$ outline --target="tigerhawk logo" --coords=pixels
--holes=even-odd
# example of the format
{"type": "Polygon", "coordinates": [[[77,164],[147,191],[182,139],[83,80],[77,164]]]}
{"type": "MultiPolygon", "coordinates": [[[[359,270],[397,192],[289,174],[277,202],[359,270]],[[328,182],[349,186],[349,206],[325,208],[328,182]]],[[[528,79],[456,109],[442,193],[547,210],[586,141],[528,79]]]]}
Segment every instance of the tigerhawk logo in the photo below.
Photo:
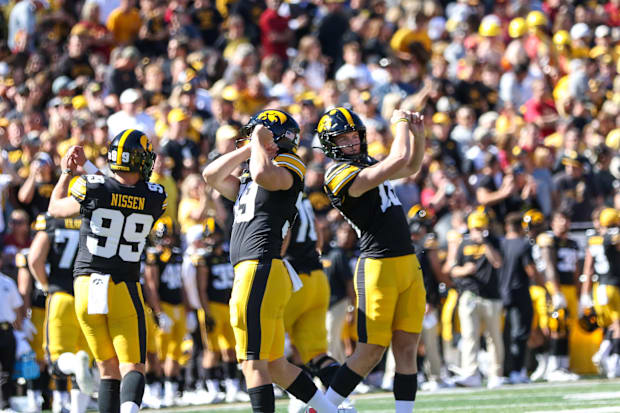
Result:
{"type": "Polygon", "coordinates": [[[282,112],[274,110],[268,110],[259,114],[258,119],[262,120],[266,120],[270,122],[276,122],[282,124],[286,122],[287,118],[286,114],[282,112]]]}
{"type": "Polygon", "coordinates": [[[323,131],[328,130],[331,128],[332,124],[330,115],[324,115],[320,120],[317,129],[318,133],[323,131]]]}

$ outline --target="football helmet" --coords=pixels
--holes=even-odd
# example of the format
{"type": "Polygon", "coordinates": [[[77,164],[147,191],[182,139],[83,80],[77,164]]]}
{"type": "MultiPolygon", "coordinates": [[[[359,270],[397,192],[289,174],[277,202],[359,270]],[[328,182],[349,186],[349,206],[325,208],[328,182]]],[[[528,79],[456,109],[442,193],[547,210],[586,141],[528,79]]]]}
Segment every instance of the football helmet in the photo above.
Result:
{"type": "Polygon", "coordinates": [[[526,211],[523,217],[522,221],[522,225],[523,229],[529,232],[534,228],[540,228],[544,223],[544,216],[541,211],[535,209],[531,209],[526,211]]]}
{"type": "Polygon", "coordinates": [[[599,222],[601,226],[606,228],[615,227],[620,225],[620,215],[618,211],[614,208],[606,208],[601,211],[599,218],[599,222]]]}
{"type": "Polygon", "coordinates": [[[300,138],[300,127],[294,118],[288,113],[281,110],[272,109],[268,109],[257,113],[249,120],[247,124],[240,129],[241,139],[237,140],[237,147],[241,146],[250,139],[255,126],[262,124],[272,132],[274,141],[278,147],[280,152],[292,152],[296,150],[299,144],[300,138]]]}
{"type": "Polygon", "coordinates": [[[204,225],[204,230],[202,235],[207,245],[214,246],[218,245],[223,242],[224,238],[224,234],[222,230],[213,217],[209,217],[206,221],[204,225]]]}
{"type": "Polygon", "coordinates": [[[179,233],[178,225],[173,221],[171,217],[167,216],[163,216],[156,221],[151,231],[152,242],[157,245],[164,244],[171,244],[175,243],[179,233]]]}
{"type": "Polygon", "coordinates": [[[316,132],[318,133],[319,138],[323,151],[328,157],[338,161],[356,161],[365,160],[367,156],[366,128],[359,116],[355,113],[343,107],[337,107],[323,114],[319,121],[316,132]],[[353,155],[347,155],[341,150],[346,146],[339,146],[335,144],[334,138],[347,132],[357,131],[360,139],[360,153],[353,155]]]}
{"type": "Polygon", "coordinates": [[[156,155],[153,151],[153,147],[149,138],[141,131],[134,129],[127,129],[116,135],[109,145],[108,156],[108,162],[109,166],[112,171],[132,172],[138,172],[145,181],[149,181],[156,155]]]}
{"type": "Polygon", "coordinates": [[[550,308],[548,325],[550,330],[553,332],[562,333],[567,333],[567,310],[563,308],[553,309],[551,304],[550,308]]]}
{"type": "Polygon", "coordinates": [[[484,230],[489,228],[489,222],[490,221],[489,216],[485,210],[481,208],[477,208],[468,215],[467,222],[467,226],[469,230],[474,229],[480,229],[484,230]]]}
{"type": "Polygon", "coordinates": [[[583,310],[583,314],[581,316],[578,321],[582,329],[587,332],[592,332],[596,330],[599,326],[597,320],[597,315],[595,309],[592,307],[588,307],[583,310]]]}
{"type": "Polygon", "coordinates": [[[407,215],[409,223],[409,228],[411,232],[417,232],[423,227],[428,228],[431,224],[431,219],[428,211],[419,204],[416,204],[410,208],[407,215]]]}

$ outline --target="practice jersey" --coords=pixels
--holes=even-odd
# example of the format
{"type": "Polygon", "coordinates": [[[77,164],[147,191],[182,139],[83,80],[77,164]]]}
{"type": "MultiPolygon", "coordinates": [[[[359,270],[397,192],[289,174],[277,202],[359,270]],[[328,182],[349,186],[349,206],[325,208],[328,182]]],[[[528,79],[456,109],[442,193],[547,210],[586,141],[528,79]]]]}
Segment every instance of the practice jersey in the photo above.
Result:
{"type": "Polygon", "coordinates": [[[379,258],[400,256],[415,253],[410,240],[410,234],[405,214],[390,182],[386,181],[357,198],[348,195],[348,190],[357,175],[365,167],[347,163],[340,162],[329,168],[326,173],[324,188],[333,206],[337,208],[357,232],[360,242],[361,257],[379,258]]]}
{"type": "Polygon", "coordinates": [[[93,273],[110,274],[114,281],[139,282],[140,259],[153,224],[165,211],[167,198],[164,188],[158,184],[141,181],[132,186],[122,184],[112,178],[99,175],[84,175],[77,179],[71,189],[71,194],[81,205],[82,224],[80,231],[80,245],[74,269],[74,276],[87,275],[93,273]]]}
{"type": "Polygon", "coordinates": [[[247,171],[242,174],[239,192],[234,207],[234,219],[231,238],[230,255],[230,261],[234,265],[242,261],[255,259],[268,260],[281,257],[282,241],[295,217],[296,211],[295,204],[302,188],[305,171],[305,166],[303,162],[297,155],[290,153],[284,153],[276,156],[273,161],[277,166],[286,168],[293,177],[293,185],[288,190],[269,191],[259,186],[251,177],[247,171]]]}
{"type": "Polygon", "coordinates": [[[440,303],[439,290],[439,284],[433,271],[430,258],[428,253],[432,250],[436,250],[438,247],[438,242],[435,233],[429,233],[422,238],[418,243],[414,242],[415,252],[421,266],[423,275],[424,284],[426,291],[427,302],[437,307],[440,303]]]}
{"type": "Polygon", "coordinates": [[[228,305],[231,295],[234,278],[234,270],[232,265],[225,254],[218,254],[206,249],[199,249],[192,257],[193,266],[200,267],[205,266],[207,269],[207,294],[208,300],[228,305]]]}
{"type": "Polygon", "coordinates": [[[315,225],[315,217],[311,202],[304,193],[300,193],[296,203],[297,212],[297,216],[291,230],[291,236],[286,253],[285,257],[298,273],[310,274],[314,270],[322,269],[322,267],[316,247],[318,237],[317,236],[315,225]]]}
{"type": "Polygon", "coordinates": [[[183,303],[182,287],[183,289],[181,269],[182,270],[183,257],[182,250],[177,247],[160,249],[156,247],[148,247],[146,254],[146,265],[153,265],[157,267],[159,273],[158,294],[160,301],[175,305],[183,303]]]}
{"type": "Polygon", "coordinates": [[[617,246],[620,242],[620,234],[618,228],[612,228],[604,235],[593,235],[588,238],[588,248],[593,260],[594,271],[598,276],[598,280],[600,284],[612,285],[620,287],[620,251],[618,251],[617,246]]]}
{"type": "MultiPolygon", "coordinates": [[[[43,290],[41,285],[33,276],[33,287],[31,291],[31,295],[30,299],[31,303],[31,307],[36,307],[40,308],[45,309],[46,298],[46,294],[43,290]]],[[[24,268],[29,271],[28,262],[29,248],[26,248],[19,251],[15,256],[15,264],[17,269],[24,268]]],[[[46,267],[46,271],[49,272],[47,268],[46,267]]]]}
{"type": "Polygon", "coordinates": [[[82,220],[81,217],[60,219],[51,217],[48,213],[37,216],[35,223],[35,230],[40,231],[45,231],[50,241],[50,247],[47,258],[47,263],[49,267],[48,275],[49,287],[50,293],[62,291],[73,295],[73,269],[78,249],[80,237],[80,229],[82,220]]]}
{"type": "MultiPolygon", "coordinates": [[[[552,252],[552,256],[555,257],[557,271],[559,279],[559,283],[563,285],[574,285],[575,281],[574,276],[577,266],[579,247],[577,243],[571,239],[563,239],[556,236],[551,232],[546,232],[539,235],[535,241],[538,247],[536,255],[543,248],[550,248],[552,252]]],[[[547,263],[544,263],[543,272],[546,268],[547,263]]],[[[541,261],[543,261],[541,253],[541,261]]]]}

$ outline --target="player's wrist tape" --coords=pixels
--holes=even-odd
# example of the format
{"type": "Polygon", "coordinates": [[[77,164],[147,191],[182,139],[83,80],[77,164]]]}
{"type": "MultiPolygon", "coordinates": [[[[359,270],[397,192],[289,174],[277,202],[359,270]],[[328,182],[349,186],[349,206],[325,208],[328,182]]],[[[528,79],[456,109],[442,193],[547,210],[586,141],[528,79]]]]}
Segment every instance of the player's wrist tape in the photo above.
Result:
{"type": "Polygon", "coordinates": [[[400,118],[398,119],[394,122],[391,124],[395,125],[401,122],[405,122],[409,123],[409,119],[405,118],[400,118]]]}
{"type": "Polygon", "coordinates": [[[66,174],[71,176],[73,175],[73,171],[69,168],[66,168],[62,170],[62,174],[66,174]]]}
{"type": "Polygon", "coordinates": [[[100,171],[99,170],[90,160],[87,160],[85,164],[84,163],[83,168],[87,173],[88,174],[96,174],[100,171]]]}

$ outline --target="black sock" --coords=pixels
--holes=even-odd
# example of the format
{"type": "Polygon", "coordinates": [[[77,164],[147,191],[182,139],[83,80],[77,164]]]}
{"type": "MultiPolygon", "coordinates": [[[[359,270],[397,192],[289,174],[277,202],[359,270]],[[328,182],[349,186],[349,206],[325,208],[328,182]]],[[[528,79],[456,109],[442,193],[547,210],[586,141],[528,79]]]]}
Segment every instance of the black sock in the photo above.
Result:
{"type": "Polygon", "coordinates": [[[100,379],[98,401],[99,413],[120,413],[120,380],[112,379],[100,379]]]}
{"type": "Polygon", "coordinates": [[[275,398],[272,384],[268,384],[260,386],[247,389],[250,399],[253,413],[275,413],[275,398]]]}
{"type": "Polygon", "coordinates": [[[334,376],[330,384],[331,388],[338,394],[343,397],[347,397],[364,378],[353,371],[344,363],[338,370],[334,376]]]}
{"type": "Polygon", "coordinates": [[[120,396],[121,404],[125,402],[133,402],[140,407],[141,404],[145,386],[145,376],[141,373],[137,371],[131,371],[123,377],[121,383],[120,396]]]}
{"type": "Polygon", "coordinates": [[[568,339],[566,338],[560,338],[556,339],[551,339],[550,344],[550,352],[552,355],[559,356],[567,356],[568,354],[568,339]]]}
{"type": "Polygon", "coordinates": [[[317,389],[314,383],[310,377],[302,370],[297,377],[290,386],[286,389],[289,393],[305,403],[308,403],[316,393],[317,389]]]}
{"type": "Polygon", "coordinates": [[[394,378],[393,391],[395,400],[410,401],[415,401],[417,390],[417,374],[405,374],[395,373],[394,378]]]}
{"type": "Polygon", "coordinates": [[[226,378],[235,379],[237,376],[237,371],[238,371],[236,362],[225,362],[223,367],[225,371],[226,378]]]}
{"type": "Polygon", "coordinates": [[[53,379],[54,383],[55,390],[63,392],[68,390],[68,383],[67,376],[60,376],[54,375],[53,379]]]}
{"type": "Polygon", "coordinates": [[[150,385],[156,382],[157,381],[157,377],[155,373],[153,372],[147,372],[145,375],[145,381],[147,385],[150,385]]]}
{"type": "Polygon", "coordinates": [[[620,354],[620,338],[613,338],[612,341],[612,354],[620,354]]]}
{"type": "Polygon", "coordinates": [[[208,380],[215,380],[217,376],[217,369],[216,367],[213,367],[205,369],[205,379],[208,380]]]}

